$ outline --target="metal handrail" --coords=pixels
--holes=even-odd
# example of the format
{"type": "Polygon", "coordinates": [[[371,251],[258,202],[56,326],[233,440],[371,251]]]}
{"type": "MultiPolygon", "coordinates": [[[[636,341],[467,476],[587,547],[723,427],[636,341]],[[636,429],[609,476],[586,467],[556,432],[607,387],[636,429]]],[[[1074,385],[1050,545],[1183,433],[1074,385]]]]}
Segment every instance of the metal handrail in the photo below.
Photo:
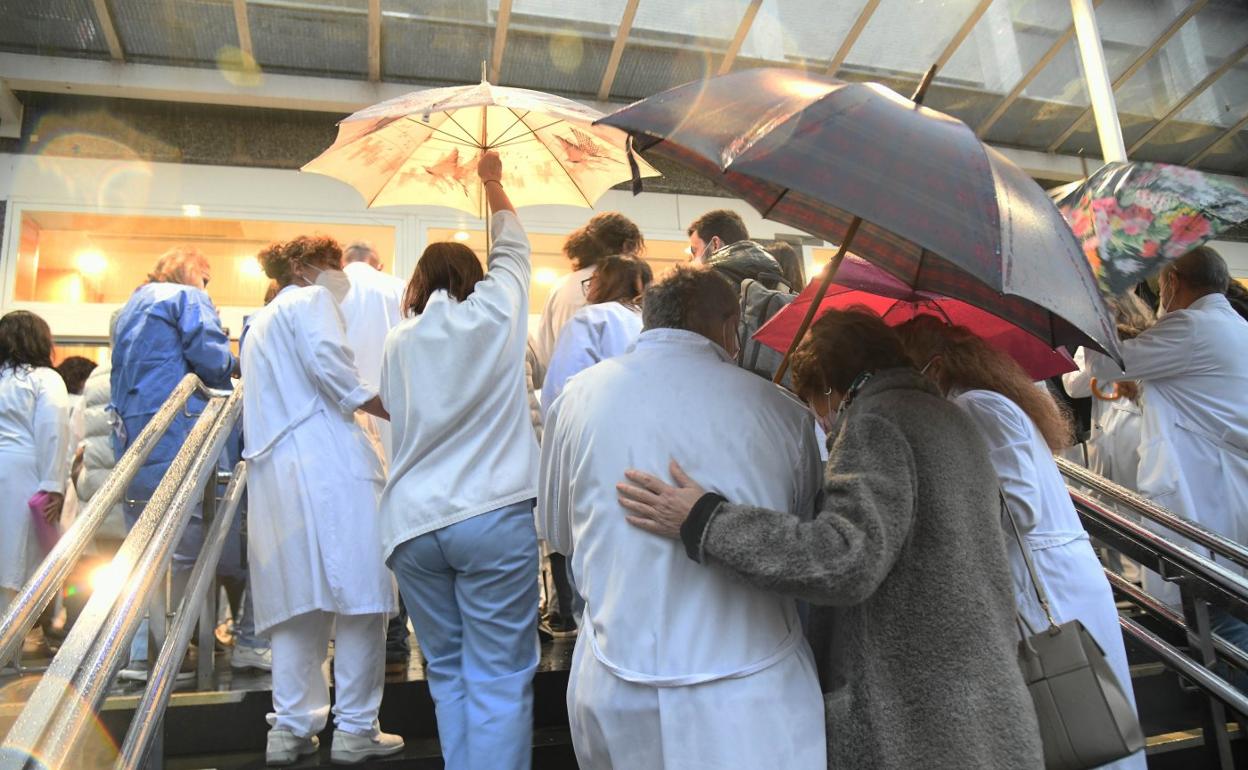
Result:
{"type": "Polygon", "coordinates": [[[1064,458],[1055,458],[1062,474],[1067,478],[1129,508],[1132,512],[1161,525],[1203,547],[1208,548],[1217,556],[1224,558],[1241,567],[1248,568],[1248,548],[1191,520],[1181,517],[1134,492],[1064,458]]]}
{"type": "Polygon", "coordinates": [[[246,464],[239,461],[224,495],[222,507],[206,535],[203,547],[191,574],[186,592],[166,641],[151,671],[144,696],[137,707],[115,766],[116,770],[138,770],[146,766],[153,739],[157,737],[181,661],[185,654],[199,614],[198,608],[205,603],[230,527],[243,496],[246,480],[246,464]]]}
{"type": "Polygon", "coordinates": [[[188,522],[189,508],[216,467],[217,460],[241,411],[241,383],[222,405],[220,398],[211,399],[113,562],[129,569],[126,585],[94,594],[6,737],[0,755],[0,769],[21,770],[29,757],[37,757],[43,767],[63,768],[102,701],[129,642],[140,622],[148,599],[188,522]]]}
{"type": "Polygon", "coordinates": [[[1248,617],[1248,580],[1209,558],[1176,544],[1076,490],[1068,489],[1077,511],[1091,535],[1110,541],[1127,556],[1148,566],[1169,579],[1178,578],[1194,581],[1193,588],[1204,599],[1213,599],[1238,615],[1248,617]]]}
{"type": "Polygon", "coordinates": [[[57,592],[111,510],[119,501],[140,468],[195,391],[215,395],[195,374],[188,374],[179,383],[120,459],[102,485],[89,500],[76,519],[41,563],[11,603],[0,623],[0,664],[12,659],[19,652],[25,636],[43,610],[57,592]]]}
{"type": "Polygon", "coordinates": [[[1176,648],[1129,618],[1119,617],[1120,625],[1127,634],[1139,642],[1162,661],[1166,665],[1192,680],[1197,686],[1229,707],[1248,718],[1248,699],[1231,685],[1204,667],[1190,659],[1176,648]]]}
{"type": "MultiPolygon", "coordinates": [[[[1106,575],[1113,589],[1119,592],[1153,617],[1169,624],[1177,630],[1188,632],[1187,625],[1182,616],[1177,612],[1120,576],[1106,569],[1106,575]]],[[[1218,654],[1241,670],[1248,671],[1248,654],[1233,645],[1217,634],[1213,634],[1212,639],[1214,648],[1218,654]]]]}

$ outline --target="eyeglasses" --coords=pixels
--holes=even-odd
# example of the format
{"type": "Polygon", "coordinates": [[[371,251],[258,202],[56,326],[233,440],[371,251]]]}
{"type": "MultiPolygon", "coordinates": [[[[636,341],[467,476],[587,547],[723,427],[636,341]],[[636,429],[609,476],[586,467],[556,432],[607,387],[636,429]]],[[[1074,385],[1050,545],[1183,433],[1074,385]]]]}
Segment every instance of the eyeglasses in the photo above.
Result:
{"type": "Polygon", "coordinates": [[[590,288],[595,277],[596,273],[586,278],[581,281],[581,285],[583,294],[587,296],[590,288]]]}

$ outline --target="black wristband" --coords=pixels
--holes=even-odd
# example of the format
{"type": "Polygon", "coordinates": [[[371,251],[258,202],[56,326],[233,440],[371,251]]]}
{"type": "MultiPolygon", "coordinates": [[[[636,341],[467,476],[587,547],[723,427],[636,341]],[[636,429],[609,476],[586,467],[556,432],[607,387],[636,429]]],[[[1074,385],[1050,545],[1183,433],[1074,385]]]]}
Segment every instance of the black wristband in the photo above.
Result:
{"type": "Polygon", "coordinates": [[[696,562],[702,563],[702,544],[706,530],[713,516],[722,503],[726,503],[727,499],[717,493],[707,492],[697,500],[680,529],[681,540],[685,547],[687,555],[696,562]]]}

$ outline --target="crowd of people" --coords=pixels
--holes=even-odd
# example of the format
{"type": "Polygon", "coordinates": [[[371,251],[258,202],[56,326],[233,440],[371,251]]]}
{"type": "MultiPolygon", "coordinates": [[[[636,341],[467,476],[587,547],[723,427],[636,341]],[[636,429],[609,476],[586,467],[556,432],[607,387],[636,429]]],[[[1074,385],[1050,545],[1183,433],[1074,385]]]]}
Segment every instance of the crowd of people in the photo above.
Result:
{"type": "MultiPolygon", "coordinates": [[[[498,156],[486,152],[477,167],[492,213],[488,267],[462,242],[429,244],[407,282],[389,277],[371,247],[306,236],[266,247],[257,257],[272,283],[264,307],[247,320],[236,357],[207,293],[210,263],[193,248],[169,252],[113,319],[111,366],[56,375],[48,324],[24,310],[0,318],[0,580],[6,604],[41,558],[37,519],[56,522],[72,493],[86,500],[188,371],[216,389],[244,381],[242,431],[221,462],[248,462],[247,559],[224,560],[244,663],[272,669],[273,705],[265,759],[279,766],[316,751],[332,710],[324,665],[334,639],[333,761],[349,763],[402,751],[403,739],[379,729],[385,665],[407,658],[407,613],[424,657],[447,768],[528,768],[539,633],[576,638],[566,702],[580,767],[1043,767],[1036,713],[1016,658],[1021,630],[1046,627],[1026,563],[1030,557],[1056,623],[1079,619],[1103,650],[1126,700],[1134,699],[1112,591],[1053,459],[1074,443],[1069,414],[1013,360],[970,332],[925,315],[892,328],[868,311],[827,311],[795,349],[785,388],[771,382],[781,357],[752,340],[762,308],[786,302],[806,281],[793,250],[752,240],[737,214],[713,210],[689,224],[689,263],[654,276],[639,227],[618,212],[598,213],[564,244],[573,270],[551,293],[534,334],[529,334],[530,245],[504,188],[498,156]]],[[[1081,350],[1064,384],[1072,397],[1095,397],[1087,459],[1094,470],[1231,539],[1248,545],[1248,326],[1226,298],[1232,284],[1222,258],[1203,246],[1163,269],[1159,318],[1134,294],[1115,301],[1126,371],[1097,351],[1081,350]]],[[[205,402],[197,394],[152,452],[123,497],[124,526],[133,527],[205,402]]],[[[172,559],[175,601],[200,548],[203,522],[194,517],[172,559]]],[[[124,675],[143,679],[156,623],[136,634],[124,675]]],[[[1214,628],[1248,650],[1248,625],[1214,608],[1214,628]]],[[[1155,595],[1174,602],[1174,587],[1145,570],[1142,578],[1155,595]]],[[[1114,768],[1144,768],[1141,751],[1111,763],[1114,768]]]]}

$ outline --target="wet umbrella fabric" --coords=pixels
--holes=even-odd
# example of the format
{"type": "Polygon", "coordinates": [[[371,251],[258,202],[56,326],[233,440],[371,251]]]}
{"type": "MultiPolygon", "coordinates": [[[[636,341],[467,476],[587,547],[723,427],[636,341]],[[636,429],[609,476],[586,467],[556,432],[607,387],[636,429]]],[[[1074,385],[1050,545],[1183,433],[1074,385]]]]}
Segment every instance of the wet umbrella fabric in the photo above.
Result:
{"type": "Polygon", "coordinates": [[[1053,194],[1058,207],[1076,235],[1104,293],[1113,296],[1127,291],[1160,270],[1163,265],[1248,219],[1248,180],[1205,173],[1181,166],[1143,162],[1114,162],[1101,167],[1080,185],[1059,187],[1053,194]]]}
{"type": "MultiPolygon", "coordinates": [[[[590,207],[610,188],[633,177],[622,131],[592,124],[602,114],[580,103],[542,92],[483,84],[416,91],[369,107],[341,120],[335,143],[301,169],[333,177],[354,186],[370,207],[399,204],[448,206],[484,218],[486,197],[474,170],[479,153],[488,148],[499,153],[503,166],[503,181],[513,205],[558,204],[590,207]]],[[[645,163],[638,168],[639,176],[654,176],[659,173],[645,163]]]]}
{"type": "Polygon", "coordinates": [[[841,243],[858,217],[862,220],[851,246],[854,252],[918,290],[960,299],[1014,323],[1052,347],[1088,345],[1119,358],[1113,322],[1078,243],[1043,190],[1004,156],[981,143],[968,126],[950,116],[922,107],[878,84],[846,82],[792,70],[756,68],[678,87],[623,108],[598,122],[630,132],[637,150],[679,162],[711,178],[758,209],[764,217],[799,228],[835,243],[841,243]]]}
{"type": "MultiPolygon", "coordinates": [[[[920,315],[932,315],[951,325],[963,326],[1018,362],[1033,380],[1043,380],[1077,369],[1069,354],[1049,348],[1044,342],[1009,322],[963,301],[912,289],[894,277],[858,258],[849,255],[839,268],[836,280],[821,301],[816,318],[833,309],[846,310],[861,306],[878,315],[890,326],[896,326],[920,315]]],[[[754,338],[771,348],[782,352],[788,349],[815,294],[818,285],[812,283],[792,302],[775,315],[754,334],[754,338]]]]}

